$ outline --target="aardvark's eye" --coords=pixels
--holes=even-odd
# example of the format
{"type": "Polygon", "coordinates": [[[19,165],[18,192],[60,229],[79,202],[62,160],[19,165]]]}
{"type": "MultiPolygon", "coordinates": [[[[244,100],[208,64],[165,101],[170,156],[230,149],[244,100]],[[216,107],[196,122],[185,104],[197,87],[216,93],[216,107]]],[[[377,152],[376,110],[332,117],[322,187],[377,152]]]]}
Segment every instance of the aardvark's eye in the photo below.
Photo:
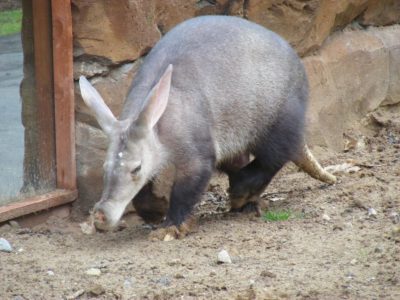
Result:
{"type": "Polygon", "coordinates": [[[131,171],[131,175],[133,176],[136,176],[141,169],[141,165],[140,165],[136,167],[131,171]]]}

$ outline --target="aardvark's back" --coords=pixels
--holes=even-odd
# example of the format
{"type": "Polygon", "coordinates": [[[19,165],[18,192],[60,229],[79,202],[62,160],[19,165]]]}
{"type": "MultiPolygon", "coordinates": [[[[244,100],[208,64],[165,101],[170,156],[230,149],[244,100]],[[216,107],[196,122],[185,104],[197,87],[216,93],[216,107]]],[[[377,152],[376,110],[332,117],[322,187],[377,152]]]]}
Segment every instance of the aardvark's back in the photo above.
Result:
{"type": "Polygon", "coordinates": [[[157,82],[168,65],[172,64],[174,68],[168,106],[159,126],[174,119],[174,124],[164,124],[168,128],[176,126],[175,132],[185,134],[181,131],[182,123],[186,124],[185,131],[189,130],[186,125],[196,122],[199,126],[204,123],[213,124],[213,133],[217,150],[217,156],[221,158],[233,151],[238,152],[242,139],[257,138],[278,116],[284,101],[299,101],[297,97],[293,100],[288,96],[298,92],[305,94],[303,98],[307,97],[307,82],[303,68],[298,57],[286,42],[277,35],[258,25],[236,17],[207,16],[192,19],[179,25],[168,33],[150,52],[133,84],[132,89],[120,118],[123,119],[138,113],[139,104],[157,82]]]}

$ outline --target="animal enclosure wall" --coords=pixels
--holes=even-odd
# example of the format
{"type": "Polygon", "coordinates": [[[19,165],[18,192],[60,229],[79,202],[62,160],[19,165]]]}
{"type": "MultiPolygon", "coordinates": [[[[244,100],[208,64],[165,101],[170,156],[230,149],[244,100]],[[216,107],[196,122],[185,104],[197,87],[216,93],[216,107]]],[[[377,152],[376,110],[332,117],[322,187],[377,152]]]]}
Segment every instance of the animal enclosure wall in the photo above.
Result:
{"type": "MultiPolygon", "coordinates": [[[[49,54],[51,43],[49,31],[43,30],[40,36],[34,35],[33,25],[40,26],[50,19],[42,18],[33,20],[33,6],[31,1],[24,1],[13,11],[21,13],[22,31],[0,37],[1,53],[1,64],[4,71],[1,91],[4,96],[2,110],[4,114],[2,118],[3,124],[1,134],[2,145],[1,150],[1,162],[2,168],[1,172],[0,205],[18,201],[25,198],[29,195],[42,194],[56,188],[55,164],[54,123],[52,108],[54,104],[52,94],[52,58],[49,54]],[[35,55],[38,55],[38,47],[35,52],[35,39],[36,45],[40,45],[42,53],[41,66],[35,66],[35,55]],[[45,75],[46,86],[38,86],[45,75]]],[[[44,14],[50,18],[50,7],[42,7],[44,14]]]]}
{"type": "MultiPolygon", "coordinates": [[[[4,96],[2,111],[3,128],[1,133],[2,147],[1,173],[2,185],[0,185],[0,222],[72,201],[77,198],[75,164],[74,111],[72,68],[72,32],[71,5],[69,0],[58,1],[46,0],[21,0],[22,4],[12,3],[17,9],[14,15],[19,13],[22,24],[22,33],[17,30],[12,34],[0,38],[1,50],[1,64],[5,71],[1,89],[4,96]],[[4,184],[10,191],[3,189],[4,184]]],[[[1,9],[6,6],[2,2],[1,9]]]]}
{"type": "MultiPolygon", "coordinates": [[[[74,78],[85,75],[99,91],[114,113],[118,116],[131,81],[145,56],[159,39],[175,25],[186,19],[200,15],[215,14],[233,15],[251,20],[276,32],[286,38],[302,57],[308,73],[311,91],[308,115],[308,140],[311,146],[317,146],[330,151],[341,151],[345,146],[344,134],[350,131],[360,134],[371,134],[373,130],[368,114],[383,106],[396,105],[400,102],[400,25],[400,2],[395,0],[340,0],[336,1],[320,0],[299,1],[263,0],[219,0],[213,1],[183,0],[165,1],[159,0],[139,1],[73,0],[74,56],[74,78]]],[[[102,188],[102,164],[108,142],[80,98],[78,86],[75,85],[76,113],[78,184],[81,196],[75,206],[81,211],[86,212],[100,196],[102,188]]]]}

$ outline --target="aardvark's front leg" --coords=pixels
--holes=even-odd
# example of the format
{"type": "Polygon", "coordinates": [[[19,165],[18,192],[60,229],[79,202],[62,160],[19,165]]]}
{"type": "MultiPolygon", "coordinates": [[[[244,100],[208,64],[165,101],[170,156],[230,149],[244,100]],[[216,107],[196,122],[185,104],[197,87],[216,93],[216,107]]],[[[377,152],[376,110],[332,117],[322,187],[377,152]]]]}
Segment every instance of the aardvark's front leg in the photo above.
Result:
{"type": "Polygon", "coordinates": [[[195,221],[192,213],[194,205],[200,200],[201,196],[208,184],[212,174],[213,166],[213,162],[209,161],[198,163],[193,163],[193,159],[190,167],[184,165],[182,169],[177,168],[176,178],[171,192],[170,203],[166,218],[161,227],[157,229],[150,234],[151,239],[165,240],[165,241],[182,238],[188,234],[194,225],[195,221]]]}

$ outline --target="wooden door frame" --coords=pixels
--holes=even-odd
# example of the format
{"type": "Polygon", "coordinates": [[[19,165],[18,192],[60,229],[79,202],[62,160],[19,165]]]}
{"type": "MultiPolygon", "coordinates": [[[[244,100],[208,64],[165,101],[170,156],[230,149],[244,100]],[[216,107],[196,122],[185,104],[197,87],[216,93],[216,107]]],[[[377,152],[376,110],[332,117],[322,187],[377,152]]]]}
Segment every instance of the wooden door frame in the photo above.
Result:
{"type": "MultiPolygon", "coordinates": [[[[41,37],[35,39],[34,45],[35,53],[36,91],[38,98],[39,109],[43,109],[40,115],[43,120],[54,120],[54,135],[50,134],[46,138],[55,139],[56,189],[48,193],[27,198],[23,201],[0,206],[0,222],[38,211],[74,201],[77,197],[75,150],[75,127],[74,104],[73,55],[71,0],[32,0],[34,37],[41,37]],[[54,99],[54,110],[47,100],[50,96],[54,99]]],[[[39,131],[49,124],[39,119],[39,131]]],[[[52,155],[46,145],[40,155],[52,155]]]]}

